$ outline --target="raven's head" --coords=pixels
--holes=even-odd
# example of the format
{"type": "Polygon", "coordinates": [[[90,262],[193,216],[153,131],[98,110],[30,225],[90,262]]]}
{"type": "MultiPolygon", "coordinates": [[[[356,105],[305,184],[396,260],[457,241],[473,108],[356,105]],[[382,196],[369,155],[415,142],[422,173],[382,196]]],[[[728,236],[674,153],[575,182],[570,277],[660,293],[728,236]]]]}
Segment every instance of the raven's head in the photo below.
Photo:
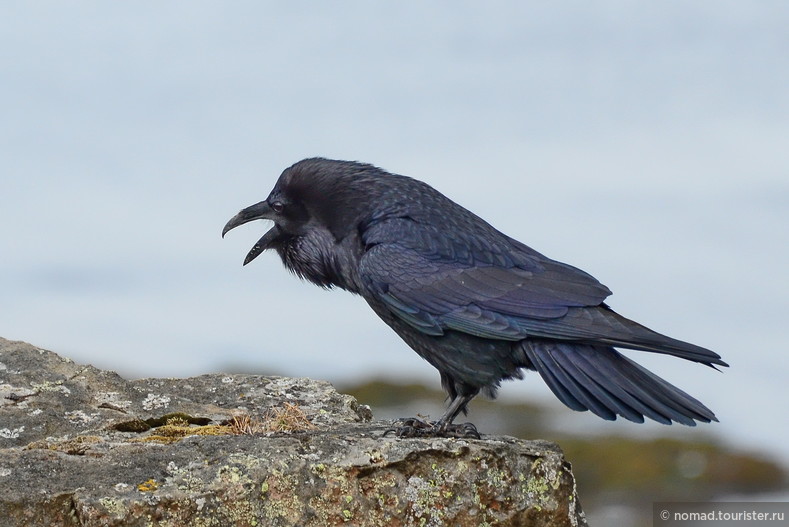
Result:
{"type": "Polygon", "coordinates": [[[281,175],[273,189],[265,200],[244,209],[230,219],[223,229],[222,236],[232,229],[254,220],[264,219],[274,221],[274,226],[263,235],[246,256],[244,266],[267,249],[280,249],[290,241],[305,235],[312,229],[327,230],[336,241],[344,238],[371,205],[370,193],[375,191],[376,185],[370,185],[371,180],[378,180],[387,173],[367,164],[318,158],[303,160],[286,169],[281,175]]]}

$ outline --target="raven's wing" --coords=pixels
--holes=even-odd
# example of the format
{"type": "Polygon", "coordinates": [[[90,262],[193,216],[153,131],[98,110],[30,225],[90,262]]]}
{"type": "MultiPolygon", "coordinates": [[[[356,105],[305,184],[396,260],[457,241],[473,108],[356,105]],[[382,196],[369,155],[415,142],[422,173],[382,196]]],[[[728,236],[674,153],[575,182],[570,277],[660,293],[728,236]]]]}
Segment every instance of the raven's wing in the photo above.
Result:
{"type": "Polygon", "coordinates": [[[518,340],[528,335],[521,323],[526,320],[546,320],[564,317],[570,307],[597,306],[612,292],[590,275],[571,266],[554,261],[499,233],[495,238],[486,233],[480,235],[442,229],[403,218],[397,218],[376,223],[362,234],[367,250],[360,263],[360,273],[370,290],[398,316],[419,330],[431,334],[442,334],[444,329],[454,329],[482,337],[518,340]]]}
{"type": "Polygon", "coordinates": [[[547,338],[608,345],[666,353],[699,362],[726,365],[717,354],[707,349],[664,336],[619,315],[602,303],[611,291],[588,274],[576,268],[550,259],[492,229],[478,233],[463,229],[451,230],[401,217],[383,220],[370,225],[361,235],[367,249],[360,263],[360,274],[370,294],[385,304],[392,313],[418,330],[429,335],[442,335],[445,330],[455,330],[481,337],[516,341],[529,337],[547,338]]]}

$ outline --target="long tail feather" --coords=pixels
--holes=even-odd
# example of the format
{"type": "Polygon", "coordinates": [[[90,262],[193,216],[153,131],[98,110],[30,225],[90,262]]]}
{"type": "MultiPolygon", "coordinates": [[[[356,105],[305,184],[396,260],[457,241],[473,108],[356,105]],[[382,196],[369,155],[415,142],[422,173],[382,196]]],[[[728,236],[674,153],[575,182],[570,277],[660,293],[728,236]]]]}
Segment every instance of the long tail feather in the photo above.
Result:
{"type": "Polygon", "coordinates": [[[703,422],[718,421],[713,412],[696,399],[635,363],[609,346],[568,343],[559,341],[525,340],[520,344],[524,354],[558,398],[567,406],[578,411],[589,410],[606,420],[614,420],[619,416],[634,422],[643,422],[645,417],[664,424],[675,422],[694,427],[696,421],[703,422]]]}
{"type": "Polygon", "coordinates": [[[519,319],[518,323],[530,336],[554,339],[563,339],[595,345],[605,345],[667,354],[711,366],[728,366],[718,354],[708,349],[663,335],[618,314],[606,306],[599,306],[591,308],[571,308],[564,317],[546,320],[530,319],[519,319]]]}

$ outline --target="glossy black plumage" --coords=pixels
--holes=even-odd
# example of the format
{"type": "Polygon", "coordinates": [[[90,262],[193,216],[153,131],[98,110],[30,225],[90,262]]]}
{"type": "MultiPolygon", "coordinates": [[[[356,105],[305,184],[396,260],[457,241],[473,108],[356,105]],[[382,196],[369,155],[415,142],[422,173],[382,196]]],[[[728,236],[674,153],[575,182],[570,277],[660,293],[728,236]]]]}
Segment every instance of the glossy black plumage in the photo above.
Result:
{"type": "Polygon", "coordinates": [[[277,251],[286,267],[301,277],[323,287],[338,287],[360,295],[413,349],[440,371],[442,384],[452,399],[448,412],[437,422],[436,431],[445,430],[480,390],[493,395],[501,380],[521,376],[521,369],[536,370],[561,401],[573,410],[589,410],[605,419],[625,418],[639,423],[646,417],[664,423],[677,422],[688,425],[716,420],[714,414],[701,403],[620,354],[614,347],[665,353],[703,364],[727,366],[715,352],[656,333],[614,312],[603,302],[612,292],[584,271],[548,258],[504,234],[422,182],[386,172],[371,165],[317,158],[300,161],[284,171],[266,200],[241,211],[225,225],[224,232],[255,219],[271,219],[275,224],[249,252],[244,265],[269,248],[277,251]]]}

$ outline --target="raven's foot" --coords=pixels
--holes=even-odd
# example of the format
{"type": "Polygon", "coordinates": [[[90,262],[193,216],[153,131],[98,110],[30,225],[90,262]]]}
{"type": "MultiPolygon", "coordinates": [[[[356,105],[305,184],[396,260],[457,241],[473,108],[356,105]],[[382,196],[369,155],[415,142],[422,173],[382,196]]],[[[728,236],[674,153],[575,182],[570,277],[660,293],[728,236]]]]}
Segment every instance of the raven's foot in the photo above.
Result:
{"type": "Polygon", "coordinates": [[[475,425],[471,423],[454,424],[450,424],[438,422],[429,422],[416,418],[405,418],[400,421],[400,426],[388,429],[384,432],[384,436],[390,433],[394,433],[397,437],[404,438],[430,438],[434,437],[447,438],[478,439],[482,439],[475,425]]]}

